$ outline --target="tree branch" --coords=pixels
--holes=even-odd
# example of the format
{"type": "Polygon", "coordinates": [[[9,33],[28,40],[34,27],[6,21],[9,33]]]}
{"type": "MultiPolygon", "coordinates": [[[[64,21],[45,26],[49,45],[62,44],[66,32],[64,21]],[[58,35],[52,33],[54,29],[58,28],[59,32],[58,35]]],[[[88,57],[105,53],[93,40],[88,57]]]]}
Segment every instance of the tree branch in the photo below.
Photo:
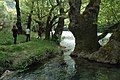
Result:
{"type": "Polygon", "coordinates": [[[120,22],[117,23],[113,25],[108,26],[110,27],[106,27],[106,28],[102,34],[98,36],[98,40],[99,40],[105,37],[108,33],[113,32],[113,30],[117,29],[119,26],[117,25],[120,25],[120,22]]]}

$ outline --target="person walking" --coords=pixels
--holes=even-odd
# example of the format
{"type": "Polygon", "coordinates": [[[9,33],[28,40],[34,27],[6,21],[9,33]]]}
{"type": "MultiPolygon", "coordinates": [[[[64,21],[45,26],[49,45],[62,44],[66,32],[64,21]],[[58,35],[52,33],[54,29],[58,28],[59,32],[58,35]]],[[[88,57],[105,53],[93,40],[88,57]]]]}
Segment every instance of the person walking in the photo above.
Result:
{"type": "Polygon", "coordinates": [[[17,40],[18,30],[16,26],[14,25],[12,29],[14,41],[14,44],[16,44],[17,40]]]}
{"type": "Polygon", "coordinates": [[[37,33],[38,31],[38,38],[37,39],[41,38],[42,36],[43,31],[44,33],[44,29],[41,27],[39,27],[37,33]]]}
{"type": "Polygon", "coordinates": [[[30,29],[28,28],[26,28],[26,42],[30,41],[30,29]]]}

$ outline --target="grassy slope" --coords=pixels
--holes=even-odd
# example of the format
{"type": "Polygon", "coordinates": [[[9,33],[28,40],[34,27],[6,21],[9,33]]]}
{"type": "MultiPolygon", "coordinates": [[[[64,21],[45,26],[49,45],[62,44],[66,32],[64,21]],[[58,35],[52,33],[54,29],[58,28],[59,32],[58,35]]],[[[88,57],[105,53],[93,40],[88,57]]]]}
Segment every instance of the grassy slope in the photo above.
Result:
{"type": "Polygon", "coordinates": [[[24,36],[20,35],[18,37],[17,43],[19,43],[15,45],[13,44],[12,35],[9,29],[8,31],[6,30],[3,31],[1,31],[0,34],[0,67],[11,68],[18,69],[22,69],[36,61],[39,61],[42,55],[46,55],[46,53],[53,53],[51,52],[57,53],[58,51],[58,49],[57,44],[56,46],[53,42],[42,40],[39,39],[38,41],[37,39],[33,37],[31,41],[29,42],[21,43],[19,42],[24,42],[25,40],[24,36]]]}

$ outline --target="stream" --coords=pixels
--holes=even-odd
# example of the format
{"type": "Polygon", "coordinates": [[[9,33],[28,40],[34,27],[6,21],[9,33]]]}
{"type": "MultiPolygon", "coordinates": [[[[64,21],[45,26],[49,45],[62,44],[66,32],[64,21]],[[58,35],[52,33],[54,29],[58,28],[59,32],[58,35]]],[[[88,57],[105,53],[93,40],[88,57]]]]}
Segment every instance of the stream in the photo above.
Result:
{"type": "MultiPolygon", "coordinates": [[[[73,59],[69,56],[74,49],[75,45],[75,39],[71,32],[67,31],[63,31],[62,37],[61,46],[64,46],[64,55],[60,57],[53,58],[53,59],[46,63],[42,66],[37,68],[36,70],[30,71],[20,74],[18,74],[14,76],[10,79],[8,80],[120,80],[120,68],[118,66],[114,65],[115,66],[111,65],[98,63],[86,60],[81,58],[82,59],[73,59]],[[59,61],[59,59],[64,59],[64,60],[66,63],[66,65],[61,65],[59,61]]],[[[106,39],[100,42],[103,46],[105,43],[101,43],[105,41],[105,42],[107,41],[106,39]]],[[[107,35],[109,36],[112,34],[107,35]]]]}

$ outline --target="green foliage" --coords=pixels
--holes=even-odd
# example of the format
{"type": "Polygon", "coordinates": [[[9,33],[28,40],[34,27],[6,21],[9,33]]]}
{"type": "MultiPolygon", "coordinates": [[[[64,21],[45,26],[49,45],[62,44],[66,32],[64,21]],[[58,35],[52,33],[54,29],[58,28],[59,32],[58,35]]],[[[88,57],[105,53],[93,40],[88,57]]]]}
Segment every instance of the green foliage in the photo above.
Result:
{"type": "Polygon", "coordinates": [[[12,57],[6,52],[0,51],[0,66],[8,68],[10,67],[12,62],[10,58],[12,57]]]}
{"type": "MultiPolygon", "coordinates": [[[[13,28],[7,28],[9,29],[5,28],[1,31],[0,32],[0,45],[9,45],[13,44],[13,38],[11,29],[13,28]]],[[[25,40],[25,36],[23,35],[18,35],[17,39],[17,43],[24,42],[25,40]]]]}
{"type": "Polygon", "coordinates": [[[47,53],[51,52],[54,53],[52,52],[57,52],[57,46],[55,49],[55,45],[48,41],[41,41],[43,40],[39,41],[38,40],[36,41],[35,39],[35,41],[27,43],[26,42],[26,46],[23,47],[26,47],[24,52],[23,50],[21,54],[21,51],[20,54],[18,53],[20,55],[23,55],[23,57],[22,57],[20,62],[18,61],[16,65],[13,66],[20,69],[24,69],[31,64],[40,60],[43,56],[44,55],[47,53]],[[32,44],[32,48],[31,46],[32,44]]]}
{"type": "MultiPolygon", "coordinates": [[[[32,16],[32,26],[36,26],[38,24],[33,20],[37,20],[41,22],[45,22],[44,23],[45,26],[46,19],[51,7],[57,4],[56,1],[57,0],[20,0],[20,4],[22,17],[22,24],[24,29],[25,27],[27,22],[25,21],[27,21],[27,17],[31,9],[32,3],[30,2],[34,1],[35,2],[33,15],[32,16]]],[[[99,26],[108,24],[115,23],[120,20],[120,9],[119,11],[120,5],[120,1],[118,0],[102,0],[100,8],[99,16],[98,21],[99,26]]],[[[6,0],[4,1],[0,1],[0,19],[6,23],[7,25],[11,25],[16,21],[15,10],[15,4],[13,0],[6,0]]],[[[64,6],[64,9],[65,11],[69,9],[68,0],[62,0],[62,6],[64,6]]],[[[86,6],[89,2],[89,0],[83,0],[82,3],[81,12],[83,12],[86,6]]],[[[58,14],[59,14],[59,7],[58,7],[53,11],[52,16],[52,17],[58,14]]],[[[68,27],[69,22],[70,21],[66,21],[65,24],[67,24],[68,27]]],[[[6,41],[9,42],[6,44],[10,44],[10,41],[6,41]]],[[[57,19],[55,22],[58,21],[57,19]]]]}
{"type": "Polygon", "coordinates": [[[58,48],[57,48],[56,44],[52,43],[54,42],[39,39],[39,40],[35,38],[36,34],[32,32],[31,33],[31,41],[27,42],[25,42],[26,38],[26,36],[24,35],[18,35],[17,42],[17,44],[15,45],[13,44],[13,40],[11,28],[5,28],[1,31],[0,32],[0,67],[6,68],[10,68],[23,70],[27,68],[26,67],[33,63],[37,61],[40,61],[42,59],[43,55],[47,55],[45,54],[50,52],[50,53],[54,52],[52,53],[56,53],[58,52],[58,48]]]}
{"type": "Polygon", "coordinates": [[[13,33],[9,33],[11,32],[7,30],[9,29],[3,29],[0,33],[0,45],[11,45],[12,43],[12,35],[11,34],[13,33]]]}
{"type": "Polygon", "coordinates": [[[120,5],[120,1],[118,0],[102,0],[102,2],[100,8],[101,8],[99,14],[98,23],[100,26],[103,25],[107,25],[115,23],[119,21],[120,19],[120,10],[119,12],[120,5]]]}
{"type": "Polygon", "coordinates": [[[14,14],[15,16],[15,12],[14,5],[15,5],[12,0],[1,0],[3,1],[0,0],[0,24],[3,23],[4,23],[4,26],[7,27],[11,26],[14,21],[13,21],[15,17],[14,14]]]}

